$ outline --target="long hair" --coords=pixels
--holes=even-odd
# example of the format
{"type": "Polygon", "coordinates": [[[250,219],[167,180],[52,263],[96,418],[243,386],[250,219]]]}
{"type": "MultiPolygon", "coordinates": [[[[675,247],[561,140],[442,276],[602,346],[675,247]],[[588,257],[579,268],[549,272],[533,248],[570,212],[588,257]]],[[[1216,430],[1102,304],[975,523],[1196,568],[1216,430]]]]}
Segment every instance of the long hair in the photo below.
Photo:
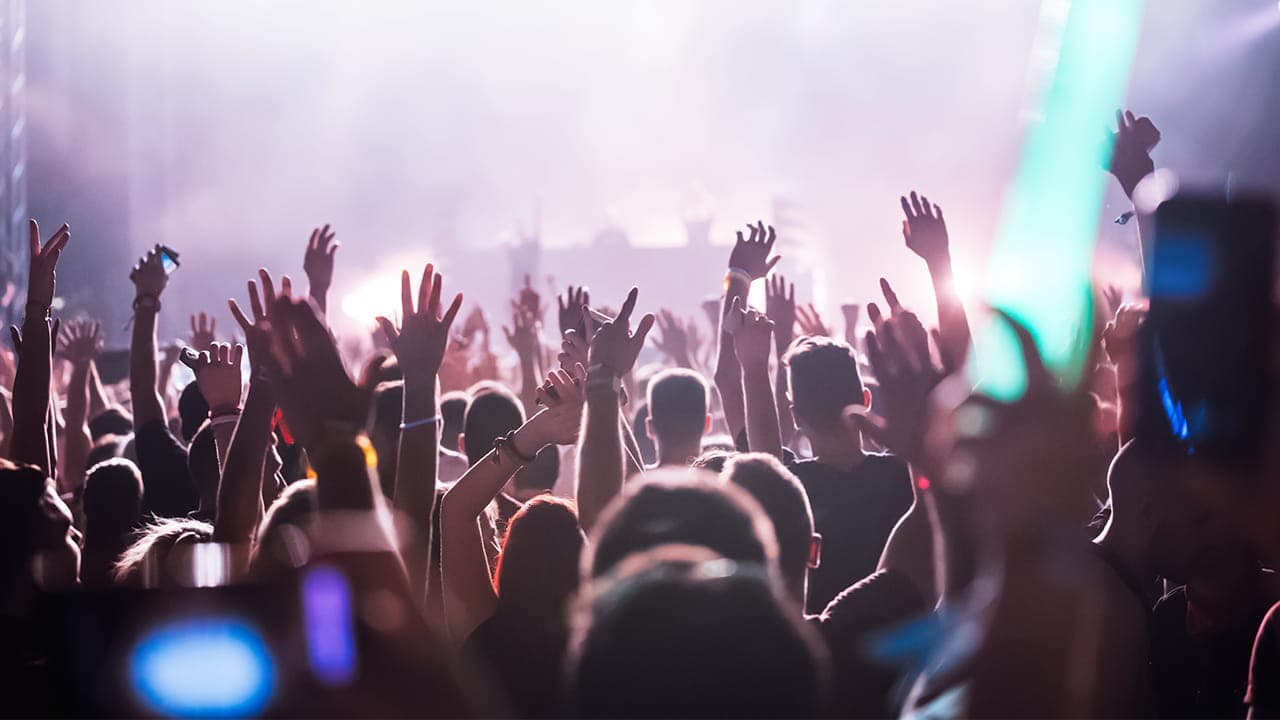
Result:
{"type": "Polygon", "coordinates": [[[584,543],[584,535],[579,523],[576,506],[572,501],[545,495],[530,500],[513,515],[508,525],[494,573],[493,583],[499,598],[498,614],[514,619],[523,619],[560,626],[565,622],[567,605],[578,588],[580,558],[584,543]]]}

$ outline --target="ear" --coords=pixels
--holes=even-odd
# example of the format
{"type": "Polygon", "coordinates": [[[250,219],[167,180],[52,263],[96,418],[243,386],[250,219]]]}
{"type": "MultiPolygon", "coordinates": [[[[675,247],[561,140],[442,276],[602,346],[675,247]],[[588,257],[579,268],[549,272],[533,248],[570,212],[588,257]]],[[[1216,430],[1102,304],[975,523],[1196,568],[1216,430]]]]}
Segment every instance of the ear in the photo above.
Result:
{"type": "Polygon", "coordinates": [[[863,404],[869,411],[872,407],[873,397],[869,389],[864,387],[863,394],[863,404]]]}
{"type": "Polygon", "coordinates": [[[712,424],[712,417],[709,413],[705,415],[703,434],[708,434],[711,432],[712,424]]]}
{"type": "Polygon", "coordinates": [[[645,418],[645,430],[648,437],[656,442],[657,438],[653,428],[652,421],[652,417],[650,416],[645,418]]]}
{"type": "Polygon", "coordinates": [[[821,563],[821,557],[822,543],[823,539],[821,534],[815,532],[811,536],[807,566],[811,570],[819,568],[821,563]]]}
{"type": "Polygon", "coordinates": [[[457,447],[458,452],[464,455],[466,454],[465,433],[460,432],[458,436],[457,447]]]}

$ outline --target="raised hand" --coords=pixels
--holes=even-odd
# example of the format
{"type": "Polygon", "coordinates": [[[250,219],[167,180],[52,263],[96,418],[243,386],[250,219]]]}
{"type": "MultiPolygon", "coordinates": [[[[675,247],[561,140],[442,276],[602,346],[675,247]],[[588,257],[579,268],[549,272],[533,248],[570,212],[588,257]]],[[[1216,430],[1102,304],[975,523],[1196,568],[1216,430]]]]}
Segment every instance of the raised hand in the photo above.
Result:
{"type": "Polygon", "coordinates": [[[793,338],[796,320],[795,283],[788,283],[783,275],[775,274],[766,280],[766,314],[774,326],[775,337],[779,355],[783,354],[793,338]]]}
{"type": "Polygon", "coordinates": [[[57,355],[66,359],[75,365],[86,364],[96,357],[102,346],[100,334],[100,322],[88,320],[72,320],[62,327],[57,355]]]}
{"type": "Polygon", "coordinates": [[[690,338],[692,323],[687,326],[675,315],[670,310],[662,309],[657,317],[656,323],[658,334],[654,336],[654,346],[676,364],[681,367],[692,368],[692,351],[690,338]]]}
{"type": "Polygon", "coordinates": [[[756,226],[747,225],[751,232],[749,238],[744,239],[741,231],[737,232],[736,241],[729,258],[729,267],[731,272],[736,270],[745,273],[744,279],[751,281],[765,277],[780,260],[780,256],[770,257],[777,234],[772,226],[766,227],[761,220],[756,226]]]}
{"type": "Polygon", "coordinates": [[[645,314],[640,320],[633,334],[630,330],[630,318],[634,310],[638,295],[638,288],[632,287],[616,318],[599,326],[590,342],[588,367],[593,369],[599,367],[607,370],[616,377],[620,377],[631,370],[649,332],[655,321],[655,316],[651,313],[645,314]]]}
{"type": "Polygon", "coordinates": [[[844,303],[840,307],[844,321],[846,342],[852,347],[856,347],[856,331],[861,311],[861,305],[856,303],[844,303]]]}
{"type": "Polygon", "coordinates": [[[765,314],[753,309],[743,308],[740,299],[735,297],[724,321],[725,331],[732,336],[737,355],[744,368],[752,367],[767,366],[774,323],[765,314]]]}
{"type": "Polygon", "coordinates": [[[805,305],[796,307],[796,323],[802,336],[815,336],[830,337],[832,333],[821,317],[819,312],[812,302],[805,305]]]}
{"type": "Polygon", "coordinates": [[[589,342],[575,330],[570,330],[564,334],[561,346],[562,350],[557,357],[561,369],[567,372],[572,372],[577,365],[587,366],[589,362],[589,342]]]}
{"type": "Polygon", "coordinates": [[[570,330],[575,330],[581,335],[585,335],[586,329],[582,307],[590,304],[589,290],[584,286],[576,287],[569,285],[565,294],[557,295],[559,325],[561,337],[570,330]]]}
{"type": "Polygon", "coordinates": [[[526,273],[524,277],[524,285],[519,289],[516,302],[523,311],[531,316],[540,324],[545,316],[545,309],[542,304],[541,296],[533,286],[530,275],[526,273]]]}
{"type": "Polygon", "coordinates": [[[1149,155],[1161,138],[1160,133],[1148,117],[1135,117],[1131,111],[1116,110],[1117,131],[1112,135],[1112,153],[1108,169],[1120,184],[1126,195],[1131,199],[1134,189],[1139,182],[1154,170],[1154,162],[1149,155]]]}
{"type": "Polygon", "coordinates": [[[875,328],[865,335],[866,352],[878,384],[874,415],[869,408],[859,405],[851,406],[845,410],[845,421],[904,459],[918,464],[921,460],[929,394],[947,374],[944,368],[934,363],[930,355],[929,336],[915,314],[901,307],[893,295],[893,314],[886,318],[875,303],[868,304],[868,314],[875,328]]]}
{"type": "Polygon", "coordinates": [[[322,304],[331,285],[334,267],[334,259],[340,243],[334,241],[335,234],[327,224],[312,231],[304,256],[303,269],[308,279],[310,296],[322,304]]]}
{"type": "Polygon", "coordinates": [[[161,254],[161,246],[157,244],[143,256],[131,271],[130,278],[135,286],[135,295],[138,300],[145,298],[158,302],[160,297],[167,285],[168,275],[164,270],[161,254]]]}
{"type": "Polygon", "coordinates": [[[56,264],[70,237],[69,225],[64,223],[46,243],[41,244],[39,226],[33,218],[28,221],[30,264],[29,268],[27,302],[28,307],[35,305],[40,312],[47,312],[51,306],[54,298],[56,285],[56,264]]]}
{"type": "Polygon", "coordinates": [[[1102,336],[1102,343],[1107,355],[1116,368],[1118,383],[1127,384],[1136,380],[1138,343],[1138,335],[1147,315],[1147,307],[1141,303],[1128,303],[1120,306],[1113,319],[1106,326],[1102,336]]]}
{"type": "Polygon", "coordinates": [[[949,240],[945,221],[940,207],[930,203],[927,197],[919,196],[912,190],[909,201],[905,196],[900,199],[905,218],[902,225],[903,234],[907,247],[930,265],[946,261],[949,257],[949,240]]]}
{"type": "Polygon", "coordinates": [[[242,373],[242,361],[245,349],[241,344],[214,343],[206,350],[198,352],[184,347],[179,360],[193,371],[199,389],[209,406],[211,415],[238,410],[241,404],[243,382],[242,373]]]}
{"type": "Polygon", "coordinates": [[[332,433],[353,434],[365,426],[377,376],[376,367],[366,374],[363,382],[357,386],[344,368],[337,346],[313,305],[307,300],[280,296],[270,306],[269,323],[271,350],[267,359],[277,390],[279,402],[290,428],[310,454],[324,444],[332,433]]]}
{"type": "Polygon", "coordinates": [[[549,443],[568,445],[577,443],[585,399],[584,387],[586,378],[586,368],[579,363],[571,373],[560,369],[549,373],[546,381],[537,390],[537,403],[546,407],[530,418],[530,431],[536,430],[540,446],[549,443]]]}
{"type": "Polygon", "coordinates": [[[408,270],[402,271],[401,280],[402,322],[399,328],[388,318],[380,316],[377,321],[397,358],[406,382],[419,381],[434,383],[441,366],[450,337],[450,329],[462,302],[462,293],[456,294],[448,308],[441,313],[442,277],[431,264],[426,264],[418,290],[416,309],[408,270]]]}
{"type": "Polygon", "coordinates": [[[201,311],[198,315],[192,315],[190,319],[191,333],[191,347],[200,350],[207,348],[216,341],[216,318],[201,311]]]}
{"type": "Polygon", "coordinates": [[[488,348],[490,339],[490,326],[487,318],[481,307],[476,305],[465,317],[459,334],[466,348],[470,348],[477,335],[484,334],[483,348],[488,348]]]}
{"type": "Polygon", "coordinates": [[[508,342],[521,358],[533,357],[537,351],[540,325],[536,314],[530,312],[526,306],[517,301],[512,301],[512,321],[510,326],[503,326],[503,332],[508,342]]]}
{"type": "MultiPolygon", "coordinates": [[[[256,370],[266,367],[271,352],[270,309],[275,305],[277,298],[272,277],[264,267],[258,271],[262,286],[263,297],[260,299],[257,286],[251,278],[247,284],[252,319],[246,316],[233,298],[228,300],[229,309],[245,335],[251,366],[256,370]]],[[[281,297],[287,298],[292,295],[291,279],[287,275],[281,277],[281,297]]]]}

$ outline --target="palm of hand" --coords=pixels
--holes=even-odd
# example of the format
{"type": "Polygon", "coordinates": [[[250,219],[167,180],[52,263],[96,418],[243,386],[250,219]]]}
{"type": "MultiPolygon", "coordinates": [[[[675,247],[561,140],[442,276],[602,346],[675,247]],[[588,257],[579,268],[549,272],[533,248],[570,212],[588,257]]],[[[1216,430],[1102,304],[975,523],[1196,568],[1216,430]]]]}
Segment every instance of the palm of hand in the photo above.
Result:
{"type": "Polygon", "coordinates": [[[730,255],[729,266],[746,272],[753,280],[765,277],[778,261],[779,257],[769,257],[776,239],[776,233],[772,227],[766,229],[762,221],[755,226],[750,226],[750,237],[744,240],[741,232],[737,232],[737,239],[730,255]]]}
{"type": "Polygon", "coordinates": [[[907,247],[916,254],[927,261],[948,253],[949,241],[945,220],[940,217],[921,215],[907,221],[907,247]]]}

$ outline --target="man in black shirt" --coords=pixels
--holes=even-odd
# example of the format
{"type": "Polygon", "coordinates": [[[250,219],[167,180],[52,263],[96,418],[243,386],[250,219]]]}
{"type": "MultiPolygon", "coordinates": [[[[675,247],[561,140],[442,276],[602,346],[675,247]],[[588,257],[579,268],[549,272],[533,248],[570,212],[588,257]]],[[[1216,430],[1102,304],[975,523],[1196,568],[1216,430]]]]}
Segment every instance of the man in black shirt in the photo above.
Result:
{"type": "Polygon", "coordinates": [[[823,563],[810,573],[807,612],[818,614],[842,591],[875,571],[889,533],[913,502],[907,464],[892,456],[863,453],[860,433],[846,424],[843,415],[845,406],[856,404],[869,405],[872,398],[861,382],[854,350],[846,344],[821,337],[810,337],[799,339],[785,357],[792,409],[797,425],[810,440],[814,458],[793,464],[789,469],[801,480],[811,504],[817,532],[823,537],[823,563]]]}

